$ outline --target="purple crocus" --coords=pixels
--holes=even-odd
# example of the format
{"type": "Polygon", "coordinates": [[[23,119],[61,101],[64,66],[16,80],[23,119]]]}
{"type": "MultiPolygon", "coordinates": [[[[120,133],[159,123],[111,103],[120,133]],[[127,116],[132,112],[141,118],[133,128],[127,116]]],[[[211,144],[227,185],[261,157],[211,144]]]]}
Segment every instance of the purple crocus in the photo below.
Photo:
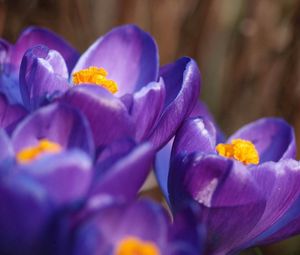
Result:
{"type": "Polygon", "coordinates": [[[10,139],[2,129],[0,133],[0,147],[1,151],[0,164],[0,254],[47,254],[49,248],[56,245],[52,235],[56,221],[67,208],[73,208],[80,209],[88,198],[93,196],[110,195],[123,200],[132,201],[148,175],[153,157],[152,147],[148,144],[135,145],[131,140],[119,141],[102,150],[96,162],[95,157],[92,135],[87,121],[82,113],[68,105],[55,103],[39,109],[27,117],[17,125],[10,139]]]}
{"type": "MultiPolygon", "coordinates": [[[[56,98],[77,108],[84,113],[90,124],[97,148],[103,146],[98,142],[106,135],[101,132],[102,126],[109,126],[115,129],[116,136],[121,138],[124,133],[138,141],[151,141],[157,149],[167,142],[173,135],[183,120],[189,115],[197,101],[200,85],[200,74],[196,62],[189,58],[182,58],[171,64],[159,69],[158,53],[156,44],[151,36],[134,25],[126,25],[114,29],[94,42],[78,60],[72,72],[64,62],[64,57],[56,50],[40,45],[29,49],[24,55],[20,70],[20,90],[23,102],[27,109],[32,110],[56,98]]],[[[106,137],[106,144],[113,142],[110,138],[106,137]]]]}
{"type": "MultiPolygon", "coordinates": [[[[22,104],[22,98],[20,93],[19,82],[19,77],[21,62],[23,57],[25,53],[28,49],[37,45],[44,45],[53,50],[57,51],[63,57],[67,67],[67,70],[71,71],[75,64],[80,54],[74,49],[66,42],[58,36],[48,30],[42,28],[34,27],[30,27],[24,30],[15,44],[11,44],[4,40],[0,38],[0,91],[5,94],[11,104],[22,104]]],[[[50,52],[56,55],[56,52],[52,51],[50,52]]]]}
{"type": "Polygon", "coordinates": [[[217,144],[216,137],[216,130],[213,124],[207,119],[195,118],[186,120],[177,134],[173,145],[168,183],[168,196],[172,209],[176,212],[187,200],[197,204],[202,208],[201,221],[207,228],[208,247],[207,254],[233,254],[248,247],[274,242],[300,232],[299,220],[300,214],[299,208],[300,194],[299,184],[300,178],[300,163],[294,159],[296,153],[294,131],[285,121],[275,118],[264,118],[245,126],[232,135],[226,142],[217,144]]]}
{"type": "Polygon", "coordinates": [[[189,209],[185,209],[176,215],[172,224],[169,217],[161,206],[149,200],[140,200],[129,204],[106,197],[93,197],[87,205],[89,213],[72,224],[73,241],[72,254],[77,255],[81,254],[98,255],[125,255],[129,254],[154,255],[202,255],[202,236],[203,232],[199,226],[197,226],[196,218],[193,211],[189,209]]]}

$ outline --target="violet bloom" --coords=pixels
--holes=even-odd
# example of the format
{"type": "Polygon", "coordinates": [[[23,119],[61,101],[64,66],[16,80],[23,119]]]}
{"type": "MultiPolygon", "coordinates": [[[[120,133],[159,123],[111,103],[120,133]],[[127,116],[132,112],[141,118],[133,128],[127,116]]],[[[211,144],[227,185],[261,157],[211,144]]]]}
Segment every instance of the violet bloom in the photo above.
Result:
{"type": "MultiPolygon", "coordinates": [[[[23,57],[25,53],[28,49],[37,45],[44,45],[51,49],[56,51],[50,51],[49,55],[54,54],[55,56],[57,50],[61,56],[63,56],[67,70],[71,71],[75,64],[80,54],[74,49],[66,42],[55,34],[48,30],[36,27],[30,27],[25,30],[22,33],[15,44],[11,44],[4,40],[0,38],[0,91],[5,94],[11,104],[22,104],[23,101],[20,93],[19,82],[19,77],[21,62],[23,57]]],[[[49,84],[50,88],[52,86],[49,84]]]]}
{"type": "Polygon", "coordinates": [[[162,207],[149,200],[141,200],[130,204],[122,202],[115,201],[109,198],[94,197],[89,201],[90,213],[76,222],[72,224],[73,238],[73,246],[71,249],[73,255],[85,254],[92,255],[129,255],[133,254],[150,255],[202,255],[201,248],[202,232],[198,225],[193,211],[186,209],[176,215],[172,224],[170,218],[162,207]]]}
{"type": "Polygon", "coordinates": [[[215,127],[211,122],[205,119],[187,119],[177,134],[173,145],[171,165],[168,181],[168,198],[174,211],[178,210],[186,201],[195,201],[202,209],[201,220],[207,228],[208,242],[207,254],[233,254],[247,247],[275,242],[300,232],[299,222],[300,212],[299,208],[300,196],[299,182],[300,178],[300,164],[295,159],[295,139],[293,130],[284,120],[273,118],[261,119],[245,126],[230,137],[225,144],[217,144],[215,127]]]}
{"type": "MultiPolygon", "coordinates": [[[[88,122],[82,113],[68,105],[55,103],[39,109],[20,122],[13,132],[10,139],[3,131],[0,135],[2,157],[0,158],[13,161],[12,168],[18,167],[32,169],[32,164],[38,164],[34,161],[40,161],[47,160],[48,157],[58,156],[69,151],[76,150],[83,152],[88,156],[93,167],[93,180],[89,187],[89,194],[93,195],[101,193],[109,193],[116,196],[134,197],[148,175],[153,155],[152,147],[146,143],[138,145],[129,138],[122,139],[107,146],[97,153],[97,158],[90,128],[88,122]]],[[[9,169],[6,164],[2,171],[9,172],[9,169]]],[[[53,162],[49,168],[59,163],[53,162]]],[[[109,136],[110,129],[104,132],[109,136]]]]}
{"type": "Polygon", "coordinates": [[[103,146],[98,141],[105,141],[108,145],[112,140],[101,132],[102,126],[109,126],[115,128],[115,137],[130,136],[139,141],[150,140],[156,147],[160,147],[172,137],[179,126],[192,110],[197,100],[200,86],[200,75],[196,62],[189,58],[182,58],[171,64],[159,69],[158,51],[156,44],[151,36],[134,25],[125,25],[114,29],[94,42],[79,59],[72,71],[68,68],[59,52],[43,46],[37,46],[28,50],[23,58],[20,71],[20,89],[24,105],[31,110],[36,108],[55,97],[60,96],[61,101],[76,107],[85,114],[89,121],[97,148],[103,146]]]}
{"type": "Polygon", "coordinates": [[[153,156],[152,147],[148,144],[134,145],[128,142],[118,146],[113,144],[100,154],[95,166],[93,158],[94,153],[93,140],[88,123],[80,112],[67,105],[59,104],[53,104],[43,107],[22,121],[13,132],[11,140],[2,130],[0,134],[0,217],[0,254],[47,254],[48,248],[56,245],[56,241],[53,241],[53,232],[54,222],[66,208],[80,208],[90,196],[111,195],[123,200],[133,200],[149,172],[153,156]]]}

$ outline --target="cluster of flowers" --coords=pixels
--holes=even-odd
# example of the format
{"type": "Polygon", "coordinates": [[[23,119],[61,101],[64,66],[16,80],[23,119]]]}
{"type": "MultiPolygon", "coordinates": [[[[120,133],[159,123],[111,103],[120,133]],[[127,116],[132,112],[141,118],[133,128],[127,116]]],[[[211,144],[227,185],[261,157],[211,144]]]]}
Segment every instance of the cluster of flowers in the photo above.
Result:
{"type": "Polygon", "coordinates": [[[282,119],[266,118],[245,126],[230,137],[227,143],[204,105],[198,100],[200,88],[200,74],[195,60],[185,57],[160,68],[157,46],[151,36],[135,26],[127,25],[115,29],[99,39],[81,55],[61,38],[47,30],[33,27],[24,31],[14,45],[0,39],[0,244],[0,255],[68,254],[81,255],[211,255],[234,254],[248,247],[277,241],[300,232],[300,164],[295,159],[296,149],[293,129],[282,119]],[[138,193],[154,164],[157,179],[171,212],[151,200],[138,198],[138,193]]]}

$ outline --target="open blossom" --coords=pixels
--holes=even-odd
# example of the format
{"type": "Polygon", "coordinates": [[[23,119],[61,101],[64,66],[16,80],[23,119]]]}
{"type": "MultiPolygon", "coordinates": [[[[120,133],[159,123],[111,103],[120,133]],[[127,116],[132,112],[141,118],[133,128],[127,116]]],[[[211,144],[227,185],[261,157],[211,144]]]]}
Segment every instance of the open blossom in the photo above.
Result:
{"type": "Polygon", "coordinates": [[[133,200],[148,175],[153,157],[153,150],[150,144],[136,144],[130,139],[115,142],[102,149],[96,156],[92,135],[88,122],[82,113],[69,105],[55,103],[40,108],[20,122],[13,131],[10,138],[2,129],[0,133],[0,148],[1,152],[0,161],[0,218],[0,254],[38,254],[48,245],[52,246],[57,242],[52,239],[48,239],[55,220],[62,211],[70,207],[80,208],[89,197],[100,195],[110,195],[122,200],[129,201],[133,200]],[[17,240],[19,245],[15,245],[17,240]]]}
{"type": "MultiPolygon", "coordinates": [[[[172,137],[179,126],[192,110],[198,98],[200,85],[200,74],[196,63],[191,58],[182,58],[173,63],[160,68],[157,46],[152,37],[134,25],[127,25],[116,28],[97,40],[78,58],[77,52],[61,39],[46,30],[34,28],[30,28],[24,32],[14,46],[5,42],[6,48],[2,52],[5,57],[1,64],[5,67],[12,65],[16,71],[8,73],[5,77],[10,76],[18,77],[11,74],[19,74],[18,86],[11,86],[6,82],[1,82],[0,86],[10,101],[22,103],[28,110],[33,110],[56,98],[77,108],[84,113],[90,124],[97,148],[102,145],[97,142],[104,139],[98,137],[102,125],[114,126],[116,134],[131,136],[138,141],[150,140],[158,149],[172,137]],[[7,86],[16,88],[12,94],[7,92],[7,86]],[[21,61],[21,54],[25,54],[21,61]]],[[[106,143],[112,142],[108,137],[106,143]]]]}
{"type": "Polygon", "coordinates": [[[202,207],[201,222],[206,226],[208,248],[205,254],[233,254],[248,247],[277,241],[300,232],[299,219],[300,215],[299,211],[300,191],[299,187],[300,175],[300,165],[298,161],[294,160],[296,152],[294,134],[292,129],[284,120],[273,118],[265,118],[247,125],[234,134],[224,143],[216,142],[216,131],[214,125],[206,119],[195,118],[186,121],[177,134],[173,146],[168,183],[168,199],[174,212],[188,201],[192,201],[202,207]]]}
{"type": "Polygon", "coordinates": [[[202,246],[203,240],[203,232],[197,224],[195,212],[187,208],[176,214],[172,223],[170,217],[162,207],[155,203],[148,200],[141,200],[131,203],[125,203],[121,201],[113,201],[109,198],[100,197],[93,197],[86,205],[86,214],[76,219],[74,224],[74,216],[68,219],[71,221],[73,229],[73,247],[72,254],[77,255],[81,254],[98,255],[130,255],[134,254],[149,255],[201,255],[203,250],[202,246]]]}

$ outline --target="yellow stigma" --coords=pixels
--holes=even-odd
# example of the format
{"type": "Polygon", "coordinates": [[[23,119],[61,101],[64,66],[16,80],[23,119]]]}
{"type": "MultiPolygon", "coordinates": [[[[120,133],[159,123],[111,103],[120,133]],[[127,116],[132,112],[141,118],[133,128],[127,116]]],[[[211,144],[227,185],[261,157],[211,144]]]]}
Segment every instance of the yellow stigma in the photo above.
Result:
{"type": "Polygon", "coordinates": [[[40,156],[44,154],[48,154],[51,153],[53,154],[58,153],[62,151],[62,149],[60,145],[54,142],[52,142],[46,139],[41,139],[37,145],[31,147],[27,147],[20,151],[16,156],[18,162],[24,164],[28,163],[36,159],[40,156]]]}
{"type": "Polygon", "coordinates": [[[101,86],[105,88],[109,91],[114,94],[118,91],[118,86],[116,82],[112,80],[107,79],[108,72],[103,68],[96,68],[98,67],[91,66],[91,67],[79,71],[74,73],[72,79],[74,84],[77,85],[85,83],[96,84],[101,86]]]}
{"type": "Polygon", "coordinates": [[[160,253],[158,247],[152,242],[140,240],[139,238],[133,237],[128,237],[124,239],[118,244],[118,245],[114,255],[160,255],[160,253]]]}
{"type": "Polygon", "coordinates": [[[219,154],[220,155],[229,158],[233,158],[247,165],[248,164],[258,164],[259,162],[259,155],[253,143],[247,140],[239,139],[235,139],[231,141],[231,144],[219,144],[216,146],[216,150],[219,154]]]}

